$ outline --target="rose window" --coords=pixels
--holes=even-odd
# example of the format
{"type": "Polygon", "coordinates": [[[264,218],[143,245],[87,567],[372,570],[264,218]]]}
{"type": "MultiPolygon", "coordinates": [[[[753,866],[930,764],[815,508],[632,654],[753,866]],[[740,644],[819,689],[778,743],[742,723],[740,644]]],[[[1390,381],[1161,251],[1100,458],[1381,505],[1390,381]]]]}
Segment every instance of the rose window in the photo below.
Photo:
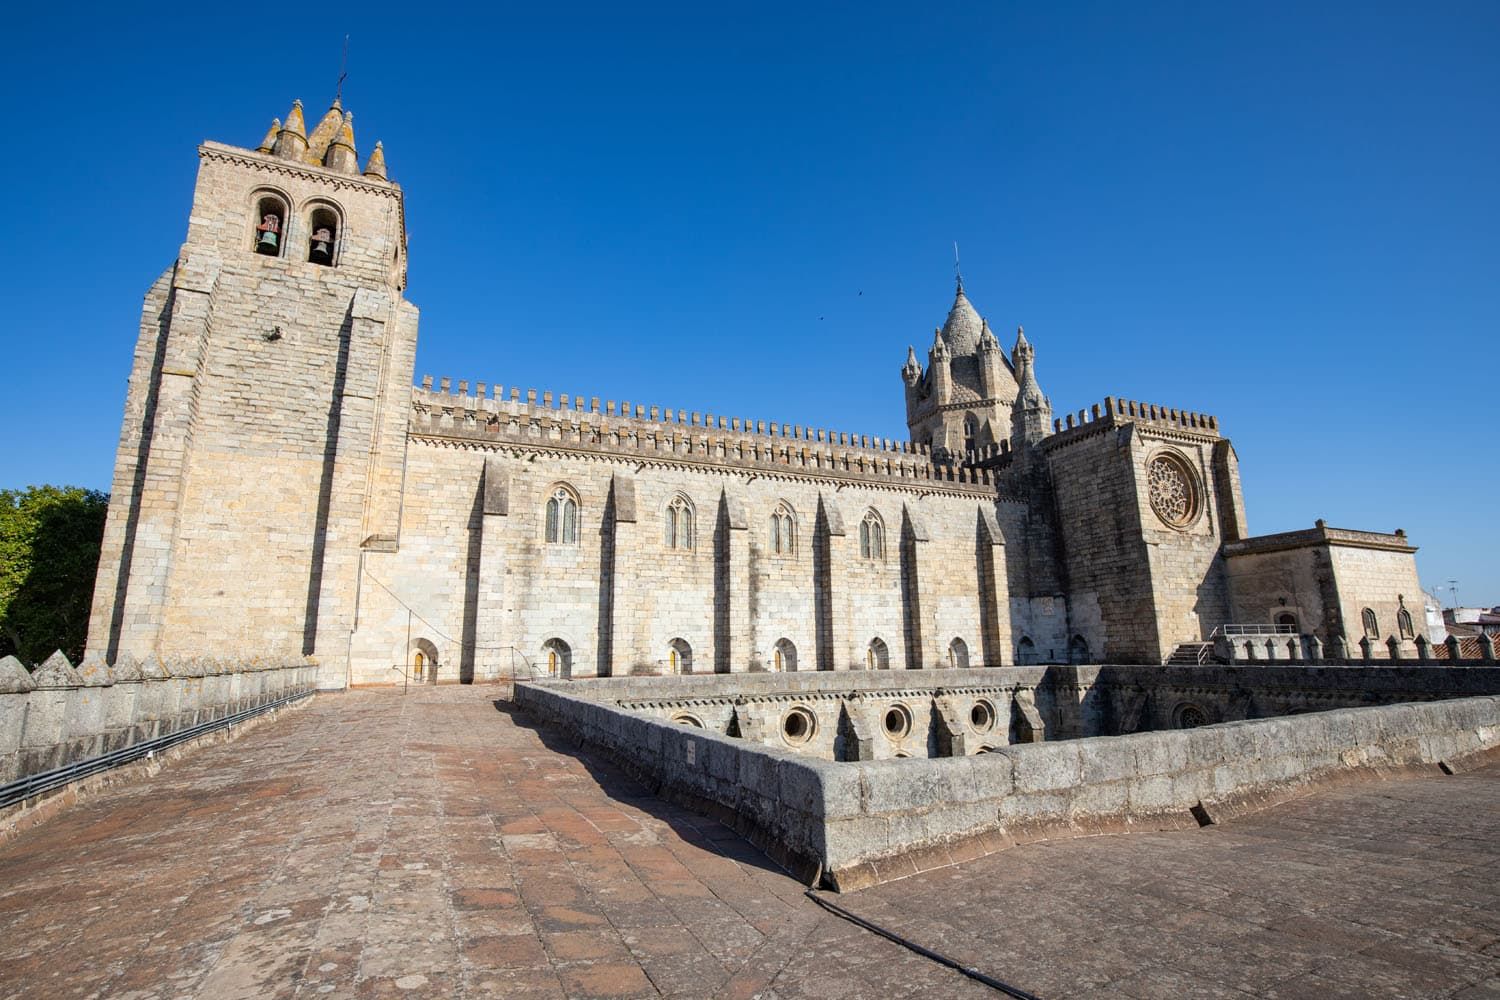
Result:
{"type": "Polygon", "coordinates": [[[1149,499],[1152,508],[1159,518],[1169,526],[1180,527],[1186,526],[1196,514],[1196,497],[1191,474],[1185,465],[1173,455],[1154,458],[1148,468],[1149,499]]]}

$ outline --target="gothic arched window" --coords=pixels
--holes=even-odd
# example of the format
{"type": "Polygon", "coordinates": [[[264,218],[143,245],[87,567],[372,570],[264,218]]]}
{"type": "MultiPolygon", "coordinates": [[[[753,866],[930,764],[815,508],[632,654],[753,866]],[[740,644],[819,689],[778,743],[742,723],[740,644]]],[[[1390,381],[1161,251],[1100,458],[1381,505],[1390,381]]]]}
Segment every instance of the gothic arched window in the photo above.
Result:
{"type": "Polygon", "coordinates": [[[978,437],[978,422],[974,415],[970,414],[965,417],[964,424],[964,445],[965,451],[971,453],[976,450],[978,437]]]}
{"type": "Polygon", "coordinates": [[[668,548],[690,550],[694,547],[694,511],[691,503],[685,496],[678,494],[668,504],[665,515],[665,543],[668,548]]]}
{"type": "Polygon", "coordinates": [[[1374,611],[1370,608],[1365,608],[1362,612],[1362,623],[1365,637],[1372,639],[1379,639],[1379,628],[1377,619],[1374,611]]]}
{"type": "Polygon", "coordinates": [[[860,557],[868,559],[879,560],[884,558],[883,536],[884,536],[883,524],[875,510],[870,510],[864,516],[860,524],[859,531],[860,557]]]}
{"type": "Polygon", "coordinates": [[[545,541],[549,543],[566,544],[576,544],[578,540],[578,520],[579,504],[576,496],[567,486],[558,485],[547,501],[545,515],[545,541]]]}
{"type": "Polygon", "coordinates": [[[772,552],[776,554],[792,554],[795,550],[795,521],[793,512],[789,505],[783,501],[778,503],[771,514],[770,523],[772,552]]]}

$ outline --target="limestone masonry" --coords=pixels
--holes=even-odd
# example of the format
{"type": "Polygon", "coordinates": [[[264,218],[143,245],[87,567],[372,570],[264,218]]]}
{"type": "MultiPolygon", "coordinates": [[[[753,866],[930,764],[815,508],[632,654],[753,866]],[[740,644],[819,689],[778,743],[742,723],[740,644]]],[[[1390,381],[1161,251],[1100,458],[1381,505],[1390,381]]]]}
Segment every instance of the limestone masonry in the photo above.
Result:
{"type": "Polygon", "coordinates": [[[1020,330],[1007,352],[961,286],[924,359],[910,348],[901,371],[910,442],[894,442],[800,426],[446,379],[413,384],[418,309],[407,301],[404,202],[378,144],[360,171],[351,116],[336,102],[309,133],[299,102],[254,150],[205,142],[185,244],[147,293],[130,380],[88,646],[109,662],[150,657],[314,658],[320,687],[533,676],[893,669],[1212,659],[1423,656],[1411,618],[1422,610],[1412,547],[1404,536],[1327,528],[1254,538],[1248,532],[1235,451],[1214,417],[1111,397],[1057,420],[1037,378],[1037,353],[1020,330]]]}

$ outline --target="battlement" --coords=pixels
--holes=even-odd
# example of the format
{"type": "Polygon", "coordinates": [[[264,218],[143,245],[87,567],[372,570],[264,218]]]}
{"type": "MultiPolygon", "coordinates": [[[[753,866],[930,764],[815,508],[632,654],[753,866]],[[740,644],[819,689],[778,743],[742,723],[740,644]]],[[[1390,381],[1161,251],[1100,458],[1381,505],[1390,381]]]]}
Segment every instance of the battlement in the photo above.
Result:
{"type": "Polygon", "coordinates": [[[410,432],[430,437],[509,442],[530,446],[610,453],[653,454],[684,462],[758,468],[774,467],[801,474],[942,484],[993,492],[994,482],[989,471],[934,464],[929,447],[908,442],[778,422],[719,415],[589,397],[538,391],[474,382],[441,378],[435,390],[432,375],[413,388],[410,432]]]}
{"type": "Polygon", "coordinates": [[[1043,443],[1048,447],[1066,444],[1101,431],[1128,423],[1145,425],[1168,431],[1210,438],[1219,438],[1218,421],[1215,416],[1113,397],[1106,397],[1101,403],[1054,420],[1053,433],[1043,443]]]}

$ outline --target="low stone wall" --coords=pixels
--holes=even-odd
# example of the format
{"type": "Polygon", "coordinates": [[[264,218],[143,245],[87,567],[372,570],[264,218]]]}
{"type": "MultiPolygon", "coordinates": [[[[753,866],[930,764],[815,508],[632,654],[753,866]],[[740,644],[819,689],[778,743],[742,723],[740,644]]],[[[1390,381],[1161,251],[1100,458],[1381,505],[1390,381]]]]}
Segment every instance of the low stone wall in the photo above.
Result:
{"type": "MultiPolygon", "coordinates": [[[[1500,747],[1500,697],[1488,696],[1337,710],[1208,725],[1197,728],[1008,746],[975,756],[838,763],[657,718],[606,702],[598,685],[522,682],[514,689],[517,704],[622,764],[664,796],[726,821],[799,877],[821,870],[826,883],[840,890],[860,887],[991,852],[1022,840],[1096,830],[1183,825],[1343,774],[1456,759],[1500,747]]],[[[647,694],[622,687],[610,695],[647,694]]]]}
{"type": "Polygon", "coordinates": [[[823,829],[830,794],[826,787],[847,785],[846,766],[626,711],[571,693],[568,684],[517,682],[514,694],[515,703],[537,719],[556,724],[577,740],[606,755],[661,796],[717,818],[737,831],[798,877],[810,879],[827,853],[823,829]]]}
{"type": "Polygon", "coordinates": [[[76,669],[59,651],[30,673],[13,657],[0,658],[0,785],[60,767],[300,693],[316,689],[316,666],[306,661],[258,660],[230,663],[207,659],[122,661],[111,665],[96,657],[86,657],[76,669]]]}
{"type": "Polygon", "coordinates": [[[1485,697],[1338,710],[1169,731],[1014,746],[976,757],[834,765],[850,772],[837,797],[824,798],[825,870],[840,889],[861,887],[1003,848],[1018,841],[1143,826],[1149,829],[1202,823],[1252,804],[1274,801],[1309,785],[1360,769],[1399,768],[1459,759],[1500,747],[1500,697],[1485,697]]]}
{"type": "Polygon", "coordinates": [[[1135,733],[1355,707],[1500,694],[1500,668],[1384,664],[1353,668],[1326,666],[1144,666],[1122,665],[1009,667],[994,668],[584,679],[571,682],[570,692],[646,714],[825,759],[849,761],[907,757],[941,757],[990,752],[1007,744],[1135,733]],[[783,737],[783,723],[789,711],[805,712],[811,733],[796,745],[783,737]],[[882,717],[893,707],[909,714],[911,724],[895,736],[882,725],[882,717]]]}

